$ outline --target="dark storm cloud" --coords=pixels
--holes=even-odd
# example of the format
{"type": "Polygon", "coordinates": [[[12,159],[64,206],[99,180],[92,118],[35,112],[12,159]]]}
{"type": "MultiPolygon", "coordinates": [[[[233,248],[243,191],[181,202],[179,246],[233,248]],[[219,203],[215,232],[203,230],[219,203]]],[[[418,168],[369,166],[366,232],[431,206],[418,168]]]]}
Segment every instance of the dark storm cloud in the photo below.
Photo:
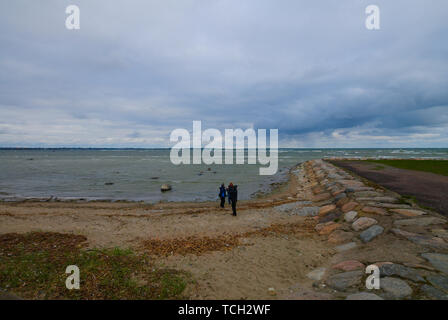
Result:
{"type": "Polygon", "coordinates": [[[448,140],[448,44],[446,40],[448,4],[442,0],[426,3],[422,1],[375,1],[381,10],[381,31],[368,31],[364,26],[366,1],[235,1],[231,0],[141,1],[65,1],[48,0],[39,2],[19,1],[0,3],[0,146],[169,146],[169,133],[176,128],[191,128],[193,120],[203,120],[203,126],[221,129],[234,127],[279,128],[280,146],[315,147],[380,147],[411,146],[446,147],[448,140]],[[76,31],[65,30],[65,6],[77,4],[81,11],[81,29],[76,31]]]}

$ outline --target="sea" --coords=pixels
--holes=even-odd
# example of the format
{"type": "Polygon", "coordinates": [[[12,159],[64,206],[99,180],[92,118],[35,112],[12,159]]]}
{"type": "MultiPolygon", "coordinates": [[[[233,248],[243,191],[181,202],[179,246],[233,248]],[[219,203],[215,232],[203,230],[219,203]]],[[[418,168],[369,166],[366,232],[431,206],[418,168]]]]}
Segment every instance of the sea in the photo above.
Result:
{"type": "Polygon", "coordinates": [[[352,158],[363,157],[386,159],[391,158],[403,158],[448,159],[448,149],[289,149],[285,148],[278,151],[278,172],[271,176],[259,175],[260,164],[223,164],[219,165],[193,164],[174,165],[170,159],[170,149],[65,149],[0,149],[0,201],[20,201],[26,199],[50,200],[109,201],[140,201],[151,203],[174,201],[208,201],[217,199],[219,186],[223,183],[227,185],[231,182],[239,187],[239,199],[249,199],[271,191],[275,187],[287,180],[289,170],[296,165],[310,159],[340,157],[352,158]],[[161,192],[160,188],[162,184],[170,184],[173,190],[166,192],[161,192]]]}

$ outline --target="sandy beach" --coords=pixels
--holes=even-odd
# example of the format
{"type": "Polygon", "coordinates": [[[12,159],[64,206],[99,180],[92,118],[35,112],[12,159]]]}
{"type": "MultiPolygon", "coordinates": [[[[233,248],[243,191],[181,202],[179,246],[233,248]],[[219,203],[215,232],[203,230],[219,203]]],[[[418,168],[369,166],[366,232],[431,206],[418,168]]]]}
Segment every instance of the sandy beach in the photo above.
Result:
{"type": "Polygon", "coordinates": [[[88,248],[131,248],[137,252],[149,254],[152,262],[158,265],[188,272],[194,280],[186,289],[186,297],[194,299],[342,299],[365,292],[365,266],[376,263],[380,266],[386,263],[403,268],[416,277],[411,277],[390,273],[393,288],[386,288],[367,294],[386,299],[437,299],[437,291],[442,297],[446,292],[428,279],[435,277],[447,278],[434,260],[425,259],[425,253],[441,254],[442,260],[448,252],[447,221],[437,213],[401,201],[399,195],[324,161],[307,161],[291,171],[289,182],[279,190],[263,198],[238,202],[238,217],[232,217],[230,206],[220,210],[217,202],[143,204],[139,203],[69,202],[24,202],[0,204],[0,234],[23,233],[32,231],[82,235],[87,238],[88,248]]]}

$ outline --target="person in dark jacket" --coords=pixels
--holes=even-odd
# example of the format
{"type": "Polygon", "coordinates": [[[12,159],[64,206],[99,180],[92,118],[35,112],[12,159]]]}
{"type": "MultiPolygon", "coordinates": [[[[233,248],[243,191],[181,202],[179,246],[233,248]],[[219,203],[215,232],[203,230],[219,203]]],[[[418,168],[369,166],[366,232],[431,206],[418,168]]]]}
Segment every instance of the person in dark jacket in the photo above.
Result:
{"type": "Polygon", "coordinates": [[[237,215],[236,210],[236,206],[238,195],[237,186],[235,185],[234,187],[233,183],[230,183],[229,186],[229,192],[228,190],[229,197],[231,201],[232,210],[233,212],[233,216],[235,216],[237,215]]]}
{"type": "Polygon", "coordinates": [[[228,204],[231,205],[231,199],[229,194],[229,190],[230,184],[226,189],[228,197],[228,204]]]}
{"type": "Polygon", "coordinates": [[[224,208],[226,193],[226,189],[224,185],[224,183],[220,186],[219,191],[219,197],[221,201],[220,203],[220,207],[223,208],[224,208]]]}

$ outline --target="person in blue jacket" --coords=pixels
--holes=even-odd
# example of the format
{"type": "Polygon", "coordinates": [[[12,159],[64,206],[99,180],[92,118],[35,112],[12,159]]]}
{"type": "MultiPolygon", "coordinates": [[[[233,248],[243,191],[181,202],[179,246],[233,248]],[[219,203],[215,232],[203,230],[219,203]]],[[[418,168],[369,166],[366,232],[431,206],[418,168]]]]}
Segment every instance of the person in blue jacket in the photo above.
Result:
{"type": "Polygon", "coordinates": [[[226,187],[225,189],[224,183],[220,186],[219,191],[219,197],[221,201],[220,203],[220,207],[223,208],[224,208],[225,201],[226,195],[226,187]]]}

